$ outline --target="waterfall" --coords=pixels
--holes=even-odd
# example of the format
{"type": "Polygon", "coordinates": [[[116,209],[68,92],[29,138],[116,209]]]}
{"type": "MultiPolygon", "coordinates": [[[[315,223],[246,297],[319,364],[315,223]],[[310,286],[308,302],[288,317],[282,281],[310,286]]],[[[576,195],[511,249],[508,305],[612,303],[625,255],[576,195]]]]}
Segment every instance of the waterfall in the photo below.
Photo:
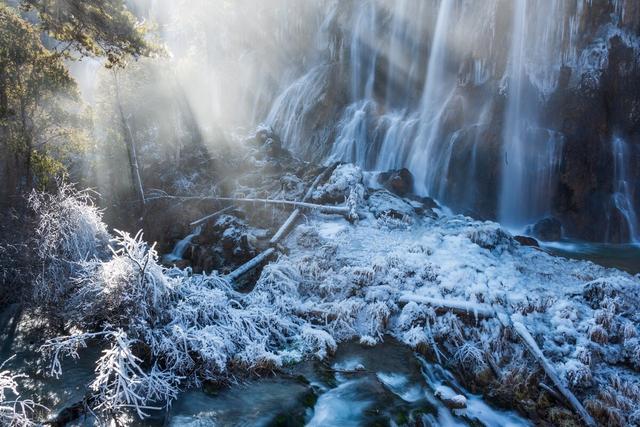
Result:
{"type": "MultiPolygon", "coordinates": [[[[284,146],[300,157],[325,162],[350,161],[372,172],[407,167],[414,176],[414,192],[434,198],[456,211],[497,220],[518,231],[546,216],[558,214],[554,201],[559,188],[567,140],[563,120],[553,116],[562,106],[555,97],[570,84],[573,90],[596,90],[608,64],[609,38],[620,35],[626,44],[640,51],[640,39],[621,27],[627,1],[610,0],[598,5],[589,1],[540,0],[486,1],[454,0],[394,1],[331,2],[318,31],[317,59],[292,83],[283,86],[265,121],[281,136],[284,146]],[[605,20],[595,29],[588,28],[597,13],[605,20]],[[550,105],[557,109],[550,113],[550,105]]],[[[625,196],[618,196],[618,211],[631,212],[623,207],[625,196]]],[[[629,212],[631,222],[637,222],[629,212]]]]}
{"type": "MultiPolygon", "coordinates": [[[[548,52],[558,52],[555,45],[558,41],[553,32],[558,26],[551,25],[555,17],[542,16],[536,2],[529,0],[514,0],[512,37],[507,75],[507,105],[504,117],[503,137],[502,178],[498,218],[503,224],[515,228],[521,228],[537,219],[550,213],[550,203],[553,192],[554,178],[559,166],[562,143],[562,137],[558,132],[540,127],[538,118],[541,105],[540,96],[552,92],[557,82],[557,59],[548,52]],[[530,56],[541,58],[538,63],[531,63],[530,56]]],[[[558,13],[557,2],[547,2],[551,9],[558,13]]]]}
{"type": "Polygon", "coordinates": [[[181,260],[192,239],[200,234],[202,230],[202,226],[199,226],[194,229],[194,231],[176,243],[171,253],[167,254],[163,258],[164,262],[170,263],[175,262],[181,260]]]}
{"type": "MultiPolygon", "coordinates": [[[[636,209],[637,200],[635,197],[638,193],[638,183],[634,182],[631,176],[631,166],[635,163],[631,162],[634,157],[630,146],[621,137],[613,137],[612,146],[614,181],[614,191],[612,195],[612,200],[613,208],[621,215],[624,220],[624,226],[627,227],[629,240],[633,243],[640,243],[639,218],[636,209]]],[[[611,229],[608,234],[611,235],[611,229]]]]}
{"type": "Polygon", "coordinates": [[[416,141],[413,145],[408,165],[415,175],[416,191],[437,196],[434,190],[438,180],[446,176],[443,172],[443,150],[450,150],[451,140],[448,148],[441,143],[440,125],[442,115],[452,93],[447,81],[450,77],[447,72],[446,61],[447,49],[447,34],[452,25],[452,12],[454,0],[442,0],[439,8],[431,50],[428,63],[425,88],[420,108],[420,125],[416,141]]]}

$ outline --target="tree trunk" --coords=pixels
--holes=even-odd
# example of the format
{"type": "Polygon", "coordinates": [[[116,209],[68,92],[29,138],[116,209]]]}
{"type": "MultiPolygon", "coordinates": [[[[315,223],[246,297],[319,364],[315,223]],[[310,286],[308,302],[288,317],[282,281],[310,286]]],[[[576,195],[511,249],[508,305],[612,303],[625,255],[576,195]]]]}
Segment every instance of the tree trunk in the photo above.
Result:
{"type": "Polygon", "coordinates": [[[32,160],[33,139],[31,130],[28,121],[27,108],[23,97],[20,104],[20,114],[21,119],[22,135],[25,144],[24,153],[25,180],[26,184],[25,188],[22,189],[24,193],[29,192],[33,187],[32,160]]]}
{"type": "Polygon", "coordinates": [[[128,155],[132,181],[132,183],[142,210],[144,210],[145,202],[144,192],[139,167],[133,135],[125,114],[121,100],[119,85],[117,77],[117,73],[114,69],[113,74],[115,87],[116,103],[120,117],[123,134],[123,138],[126,146],[128,155]]]}

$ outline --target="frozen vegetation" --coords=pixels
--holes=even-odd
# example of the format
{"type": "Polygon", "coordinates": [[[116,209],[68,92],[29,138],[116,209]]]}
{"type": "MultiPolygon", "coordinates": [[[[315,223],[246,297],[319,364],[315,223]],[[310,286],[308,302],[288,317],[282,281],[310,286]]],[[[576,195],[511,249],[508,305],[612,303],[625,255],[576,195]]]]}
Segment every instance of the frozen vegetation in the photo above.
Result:
{"type": "MultiPolygon", "coordinates": [[[[363,198],[362,172],[350,165],[337,168],[332,177],[313,196],[317,200],[345,201],[356,192],[359,220],[354,223],[337,216],[310,213],[284,243],[290,251],[265,267],[251,292],[239,293],[221,276],[161,267],[156,250],[139,235],[116,231],[109,236],[98,211],[84,195],[65,186],[57,196],[33,195],[32,204],[40,218],[39,236],[43,266],[35,291],[42,306],[48,307],[70,334],[49,340],[42,348],[50,356],[52,375],[63,375],[60,361],[63,356],[80,357],[83,346],[98,345],[105,349],[97,362],[86,404],[100,417],[131,416],[146,417],[150,410],[168,405],[182,389],[209,381],[223,383],[247,373],[268,373],[310,357],[322,359],[335,352],[338,343],[355,339],[364,345],[374,346],[390,335],[434,361],[454,369],[463,381],[502,404],[513,406],[532,416],[547,405],[547,421],[559,423],[572,417],[571,412],[553,401],[553,386],[508,323],[485,311],[505,313],[509,320],[524,324],[564,382],[599,422],[610,425],[629,425],[640,422],[640,345],[639,337],[640,277],[586,262],[555,257],[535,248],[521,246],[497,224],[436,212],[382,190],[373,190],[363,198]]],[[[462,407],[466,399],[442,389],[441,394],[462,407]]],[[[3,373],[3,388],[14,389],[13,376],[3,373]]]]}
{"type": "Polygon", "coordinates": [[[30,399],[22,399],[19,390],[19,382],[26,376],[23,374],[15,374],[5,369],[5,361],[0,366],[0,425],[15,427],[28,427],[36,425],[31,419],[35,409],[39,406],[30,399]]]}

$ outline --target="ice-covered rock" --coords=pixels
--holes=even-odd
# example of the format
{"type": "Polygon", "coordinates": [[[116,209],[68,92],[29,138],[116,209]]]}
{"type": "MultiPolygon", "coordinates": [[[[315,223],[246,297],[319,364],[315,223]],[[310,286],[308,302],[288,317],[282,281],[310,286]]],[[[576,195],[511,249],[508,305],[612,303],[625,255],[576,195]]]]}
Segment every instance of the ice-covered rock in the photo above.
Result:
{"type": "Polygon", "coordinates": [[[397,219],[411,218],[411,217],[415,216],[415,208],[409,203],[386,190],[377,190],[370,195],[368,199],[368,205],[369,209],[377,219],[378,218],[385,216],[397,219]]]}
{"type": "Polygon", "coordinates": [[[444,403],[448,408],[453,409],[464,409],[467,405],[467,401],[466,397],[462,395],[457,393],[449,387],[443,385],[439,385],[435,390],[434,395],[444,403]]]}
{"type": "Polygon", "coordinates": [[[363,174],[360,168],[352,164],[344,164],[336,167],[332,174],[327,182],[315,190],[312,197],[315,202],[324,203],[342,203],[349,195],[352,189],[358,185],[362,185],[363,179],[363,174]]]}

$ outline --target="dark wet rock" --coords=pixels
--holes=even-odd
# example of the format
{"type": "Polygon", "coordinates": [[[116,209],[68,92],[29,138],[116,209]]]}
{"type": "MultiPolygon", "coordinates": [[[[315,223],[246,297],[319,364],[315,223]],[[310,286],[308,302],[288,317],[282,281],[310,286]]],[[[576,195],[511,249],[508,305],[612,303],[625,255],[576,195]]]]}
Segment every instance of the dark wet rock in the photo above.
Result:
{"type": "Polygon", "coordinates": [[[527,232],[531,234],[537,238],[543,241],[559,241],[562,237],[562,225],[558,219],[552,217],[548,217],[540,220],[531,227],[527,228],[527,232]]]}
{"type": "Polygon", "coordinates": [[[434,395],[444,403],[444,405],[451,409],[463,409],[467,407],[467,401],[466,397],[462,395],[457,393],[449,387],[445,386],[440,386],[435,389],[434,395]]]}
{"type": "Polygon", "coordinates": [[[84,400],[77,402],[68,404],[63,407],[50,416],[43,424],[54,427],[60,427],[68,425],[77,420],[80,419],[85,412],[85,406],[86,402],[84,400]]]}
{"type": "Polygon", "coordinates": [[[377,176],[378,183],[382,184],[385,188],[393,193],[401,196],[405,196],[413,191],[414,180],[413,176],[409,170],[405,168],[384,172],[377,176]]]}
{"type": "Polygon", "coordinates": [[[267,154],[273,157],[282,156],[284,153],[280,140],[276,138],[268,138],[263,145],[267,154]]]}
{"type": "Polygon", "coordinates": [[[398,219],[401,219],[414,216],[416,212],[413,206],[409,203],[386,190],[378,190],[370,195],[368,201],[369,210],[373,213],[376,218],[386,216],[398,219]]]}
{"type": "Polygon", "coordinates": [[[417,215],[424,215],[433,218],[437,218],[438,214],[434,210],[440,208],[436,201],[429,197],[418,196],[411,194],[404,199],[411,204],[415,208],[417,215]]]}
{"type": "Polygon", "coordinates": [[[259,241],[268,235],[268,230],[249,227],[246,221],[230,214],[223,214],[211,223],[207,224],[200,234],[193,239],[188,250],[184,254],[185,259],[195,272],[208,272],[225,268],[231,268],[244,262],[257,254],[259,241]]]}
{"type": "Polygon", "coordinates": [[[280,178],[281,190],[286,199],[295,200],[300,199],[303,195],[305,191],[305,185],[302,179],[298,178],[295,174],[287,173],[280,178]]]}
{"type": "Polygon", "coordinates": [[[529,236],[517,235],[513,237],[517,242],[524,246],[539,247],[539,243],[538,242],[535,238],[529,236]]]}

